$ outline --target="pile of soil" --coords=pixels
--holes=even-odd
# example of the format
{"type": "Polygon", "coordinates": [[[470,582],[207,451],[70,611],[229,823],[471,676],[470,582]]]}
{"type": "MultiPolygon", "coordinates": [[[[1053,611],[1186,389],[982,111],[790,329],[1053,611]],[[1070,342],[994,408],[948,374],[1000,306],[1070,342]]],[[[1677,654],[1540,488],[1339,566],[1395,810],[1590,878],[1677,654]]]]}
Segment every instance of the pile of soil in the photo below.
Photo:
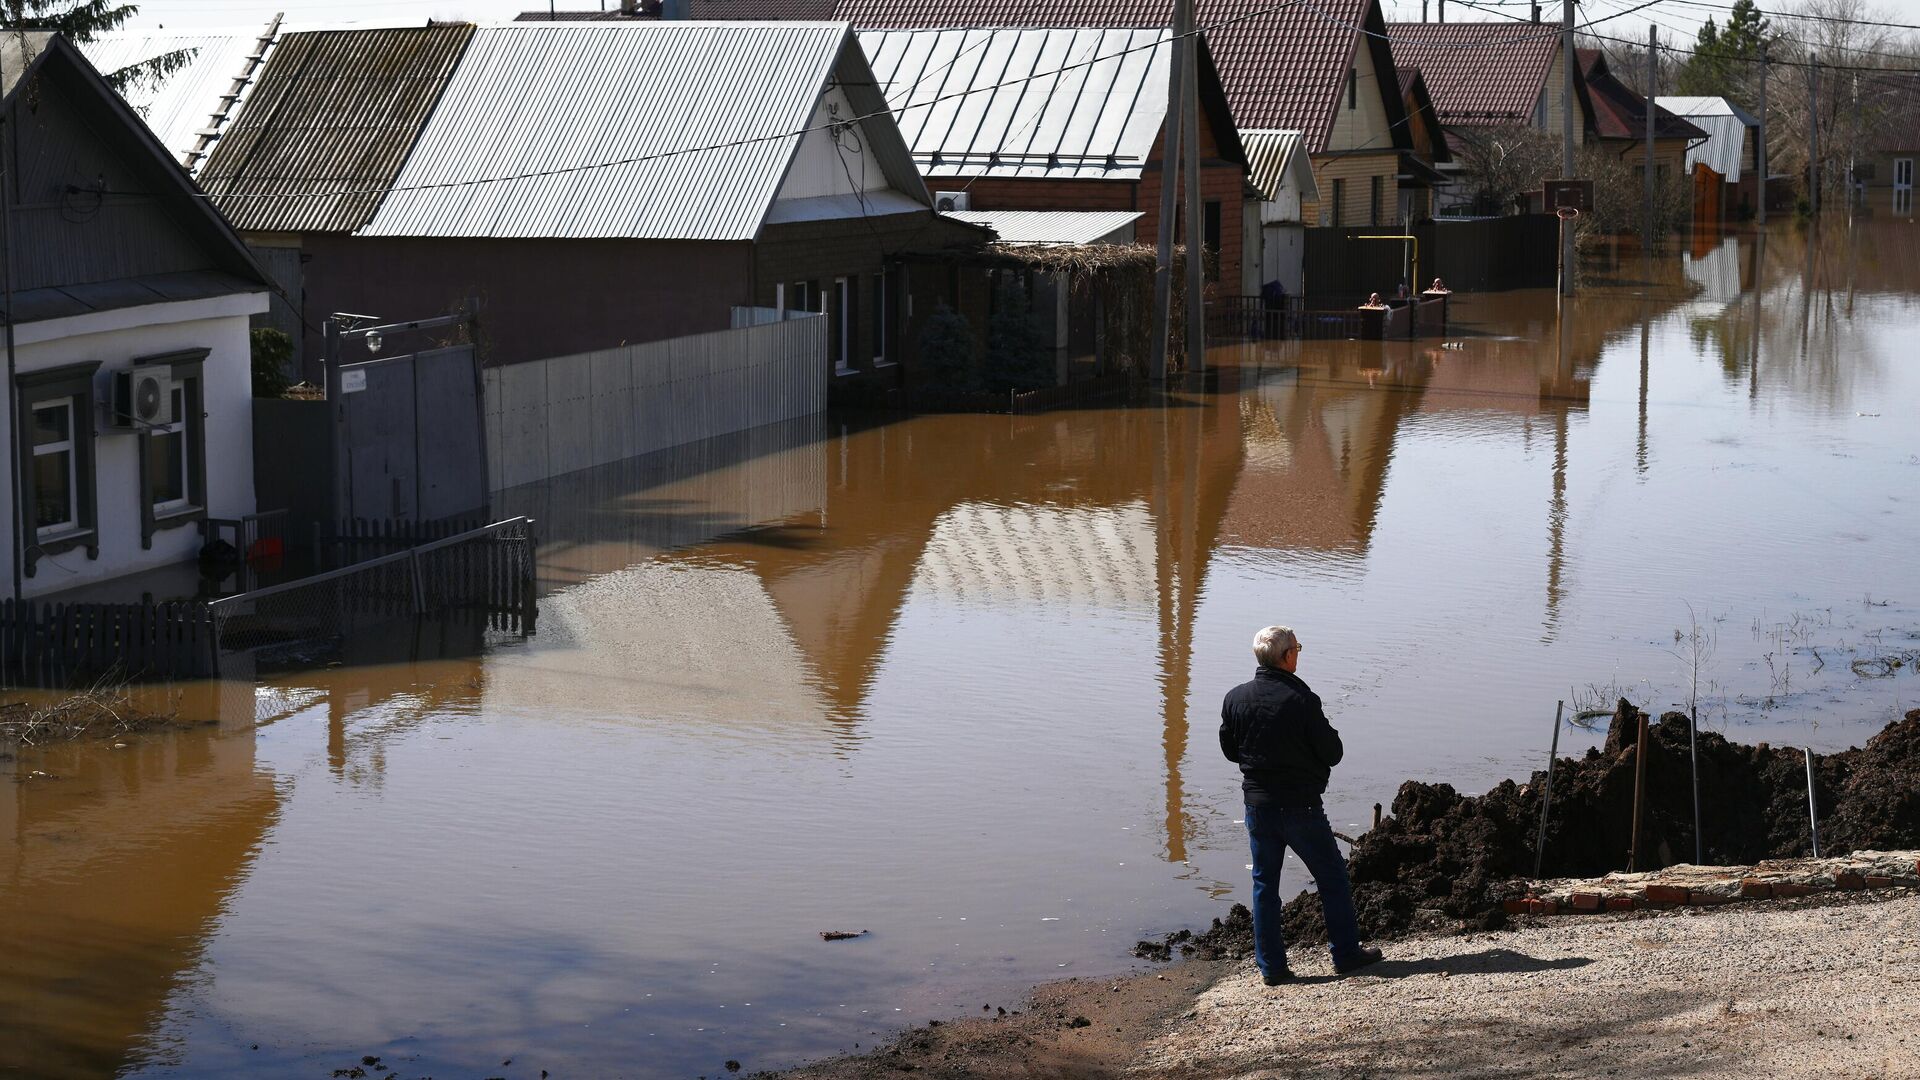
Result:
{"type": "MultiPolygon", "coordinates": [[[[1506,923],[1501,901],[1522,894],[1533,869],[1545,773],[1522,785],[1507,780],[1482,796],[1462,796],[1447,784],[1404,783],[1394,798],[1391,816],[1355,843],[1348,864],[1363,938],[1379,940],[1419,931],[1497,929],[1506,923]]],[[[1732,865],[1811,854],[1805,762],[1800,749],[1734,743],[1710,731],[1698,735],[1700,805],[1706,863],[1732,865]]],[[[1913,710],[1859,748],[1814,758],[1822,854],[1920,847],[1920,710],[1913,710]]],[[[1621,700],[1602,748],[1553,763],[1553,793],[1541,877],[1590,877],[1625,869],[1631,841],[1639,710],[1621,700]]],[[[1695,860],[1688,717],[1673,711],[1649,726],[1641,850],[1634,869],[1647,870],[1695,860]]],[[[1233,956],[1251,951],[1250,924],[1238,909],[1198,937],[1166,942],[1165,951],[1233,956]]],[[[1285,909],[1288,942],[1326,940],[1318,896],[1303,893],[1285,909]]],[[[1143,941],[1140,956],[1160,955],[1160,947],[1143,941]]]]}

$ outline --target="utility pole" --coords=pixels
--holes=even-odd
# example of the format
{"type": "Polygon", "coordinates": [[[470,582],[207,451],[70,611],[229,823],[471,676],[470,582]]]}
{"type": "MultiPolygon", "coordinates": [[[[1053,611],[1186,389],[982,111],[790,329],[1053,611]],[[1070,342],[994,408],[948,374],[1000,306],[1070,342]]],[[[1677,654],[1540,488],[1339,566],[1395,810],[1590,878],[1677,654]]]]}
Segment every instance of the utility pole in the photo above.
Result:
{"type": "Polygon", "coordinates": [[[1650,254],[1654,241],[1655,169],[1655,105],[1657,73],[1657,27],[1651,23],[1648,28],[1648,57],[1646,107],[1646,142],[1644,176],[1644,212],[1643,241],[1644,249],[1650,254]]]}
{"type": "Polygon", "coordinates": [[[1759,120],[1757,135],[1755,168],[1758,175],[1758,185],[1759,195],[1756,220],[1759,226],[1765,227],[1767,220],[1768,179],[1767,152],[1767,110],[1768,52],[1763,44],[1760,57],[1758,102],[1759,120]]]}
{"type": "Polygon", "coordinates": [[[1183,57],[1182,130],[1184,153],[1187,266],[1186,326],[1187,330],[1187,372],[1202,372],[1206,369],[1205,286],[1204,242],[1206,238],[1201,191],[1201,145],[1198,103],[1198,32],[1196,16],[1189,0],[1187,32],[1181,43],[1183,57]]]}
{"type": "Polygon", "coordinates": [[[1181,110],[1179,106],[1183,93],[1181,36],[1191,21],[1191,0],[1175,0],[1171,34],[1168,44],[1169,86],[1159,173],[1161,184],[1158,226],[1151,376],[1156,383],[1163,383],[1167,375],[1175,217],[1177,212],[1176,191],[1179,176],[1181,110]]]}
{"type": "MultiPolygon", "coordinates": [[[[1563,0],[1562,44],[1564,77],[1562,112],[1562,177],[1570,179],[1575,175],[1574,121],[1575,101],[1574,69],[1575,57],[1573,34],[1573,0],[1563,0]]],[[[1561,254],[1560,295],[1567,296],[1573,295],[1574,261],[1574,231],[1566,219],[1561,220],[1561,254]]]]}
{"type": "Polygon", "coordinates": [[[1817,100],[1818,90],[1818,71],[1817,52],[1810,55],[1809,72],[1809,158],[1808,163],[1811,212],[1817,216],[1820,209],[1821,170],[1819,163],[1818,121],[1819,117],[1817,100]]]}

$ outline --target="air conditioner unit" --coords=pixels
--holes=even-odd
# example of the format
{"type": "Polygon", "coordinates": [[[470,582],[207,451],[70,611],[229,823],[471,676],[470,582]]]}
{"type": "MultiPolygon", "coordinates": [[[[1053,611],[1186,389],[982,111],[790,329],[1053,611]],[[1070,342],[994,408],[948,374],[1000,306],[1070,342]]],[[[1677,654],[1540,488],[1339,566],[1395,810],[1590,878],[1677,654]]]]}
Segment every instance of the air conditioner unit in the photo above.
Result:
{"type": "Polygon", "coordinates": [[[970,197],[968,192],[943,192],[935,192],[935,207],[938,212],[945,212],[966,211],[970,210],[970,197]]]}
{"type": "Polygon", "coordinates": [[[115,427],[136,430],[171,424],[176,421],[173,410],[174,381],[169,369],[136,369],[115,374],[111,422],[115,427]]]}

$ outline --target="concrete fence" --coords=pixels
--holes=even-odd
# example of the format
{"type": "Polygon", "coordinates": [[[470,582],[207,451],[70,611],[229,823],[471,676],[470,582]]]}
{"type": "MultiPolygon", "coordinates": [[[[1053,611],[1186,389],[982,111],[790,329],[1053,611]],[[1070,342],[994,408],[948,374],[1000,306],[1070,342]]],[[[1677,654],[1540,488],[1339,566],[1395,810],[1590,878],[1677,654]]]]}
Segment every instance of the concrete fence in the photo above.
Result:
{"type": "Polygon", "coordinates": [[[486,369],[485,384],[490,487],[496,490],[587,469],[685,444],[824,411],[830,374],[827,318],[815,315],[648,343],[486,369]]]}

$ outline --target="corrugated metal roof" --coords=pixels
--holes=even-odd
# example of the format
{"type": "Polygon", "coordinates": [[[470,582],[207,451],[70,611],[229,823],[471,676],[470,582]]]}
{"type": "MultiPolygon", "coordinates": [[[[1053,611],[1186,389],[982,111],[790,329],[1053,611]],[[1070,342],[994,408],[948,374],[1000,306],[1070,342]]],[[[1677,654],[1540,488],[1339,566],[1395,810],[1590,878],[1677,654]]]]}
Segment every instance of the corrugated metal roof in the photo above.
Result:
{"type": "Polygon", "coordinates": [[[1247,150],[1249,179],[1267,201],[1277,199],[1285,186],[1291,182],[1300,198],[1318,200],[1319,194],[1308,156],[1304,152],[1304,140],[1301,132],[1291,130],[1251,129],[1241,131],[1242,142],[1247,150]]]}
{"type": "Polygon", "coordinates": [[[751,239],[764,220],[831,75],[857,115],[878,114],[862,125],[866,143],[895,188],[925,204],[925,191],[846,23],[730,23],[674,21],[624,24],[517,24],[480,29],[389,197],[361,234],[395,236],[751,239]]]}
{"type": "MultiPolygon", "coordinates": [[[[1272,0],[1196,0],[1199,23],[1213,28],[1204,35],[1218,68],[1234,118],[1243,127],[1303,130],[1313,153],[1323,150],[1344,92],[1346,73],[1361,39],[1359,27],[1385,33],[1377,0],[1320,0],[1283,6],[1272,0]]],[[[1168,0],[821,0],[832,3],[834,15],[862,28],[992,27],[1110,27],[1165,28],[1172,10],[1168,0]]],[[[722,4],[732,18],[781,18],[796,0],[704,0],[694,13],[722,4]]],[[[1392,63],[1384,38],[1366,38],[1383,73],[1392,63]]],[[[1399,101],[1390,79],[1385,84],[1389,122],[1401,119],[1399,101]]]]}
{"type": "Polygon", "coordinates": [[[1142,212],[1122,211],[1029,211],[1000,210],[996,211],[948,211],[944,216],[993,229],[1001,243],[1028,245],[1074,245],[1101,242],[1125,230],[1142,216],[1142,212]]]}
{"type": "Polygon", "coordinates": [[[917,163],[923,171],[948,176],[1138,179],[1161,131],[1167,111],[1170,34],[1162,29],[984,29],[863,31],[859,37],[917,163]]]}
{"type": "Polygon", "coordinates": [[[255,89],[199,174],[201,185],[242,231],[350,232],[370,219],[424,126],[475,29],[468,25],[438,25],[420,28],[302,32],[283,35],[262,71],[255,89]]]}
{"type": "Polygon", "coordinates": [[[1691,123],[1708,134],[1707,141],[1688,148],[1685,163],[1690,172],[1696,162],[1704,163],[1732,184],[1740,181],[1745,160],[1746,133],[1748,128],[1758,126],[1758,120],[1723,97],[1660,96],[1655,99],[1659,106],[1691,123]]]}
{"type": "MultiPolygon", "coordinates": [[[[243,72],[266,27],[262,26],[180,31],[158,29],[103,32],[78,47],[101,72],[110,73],[174,52],[192,50],[193,55],[185,65],[159,80],[128,87],[122,94],[178,162],[195,147],[198,134],[209,127],[213,114],[223,107],[221,99],[243,72]]],[[[250,84],[241,90],[242,102],[254,84],[250,84]]],[[[238,113],[238,101],[227,116],[238,113]]]]}
{"type": "Polygon", "coordinates": [[[1558,25],[1508,22],[1388,23],[1396,64],[1420,69],[1441,123],[1451,126],[1530,124],[1560,44],[1558,25]]]}

